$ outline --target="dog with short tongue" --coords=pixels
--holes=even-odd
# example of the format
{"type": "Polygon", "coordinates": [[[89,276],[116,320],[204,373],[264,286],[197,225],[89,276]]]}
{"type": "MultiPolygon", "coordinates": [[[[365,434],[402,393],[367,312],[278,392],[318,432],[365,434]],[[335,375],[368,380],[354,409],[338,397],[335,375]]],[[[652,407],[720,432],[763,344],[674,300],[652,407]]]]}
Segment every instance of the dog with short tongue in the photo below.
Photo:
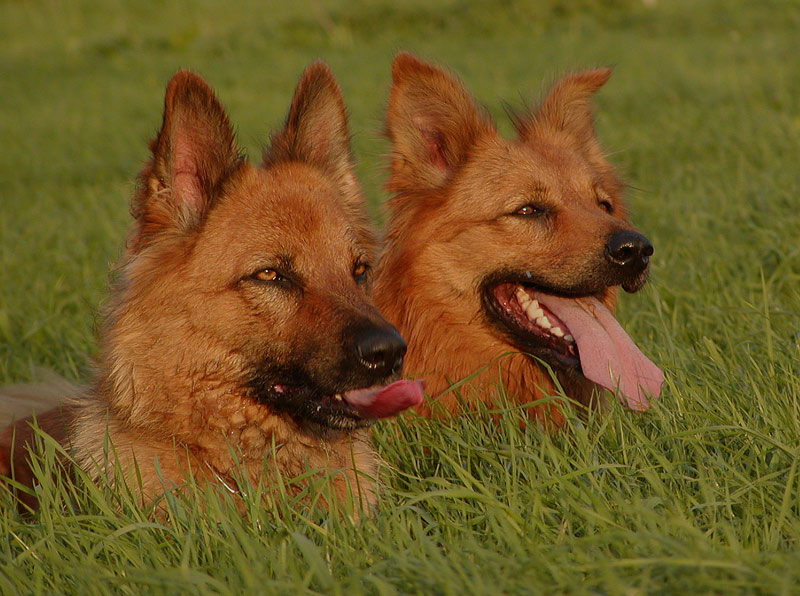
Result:
{"type": "Polygon", "coordinates": [[[404,52],[394,59],[385,130],[392,144],[386,243],[377,271],[374,295],[377,305],[408,342],[404,371],[424,377],[432,401],[417,407],[422,414],[456,412],[463,400],[494,403],[500,384],[517,403],[535,403],[528,413],[549,427],[564,424],[562,409],[551,399],[536,405],[536,400],[554,394],[553,373],[569,397],[584,406],[600,406],[613,391],[626,408],[645,411],[659,394],[664,375],[640,350],[613,316],[618,288],[634,293],[646,283],[653,246],[628,220],[622,184],[595,137],[590,100],[612,73],[606,68],[578,72],[559,79],[533,110],[512,115],[517,138],[501,139],[489,115],[477,106],[463,85],[451,74],[404,52]],[[450,385],[464,380],[455,392],[450,385]]]}
{"type": "MultiPolygon", "coordinates": [[[[142,505],[160,507],[165,492],[186,490],[188,475],[201,485],[232,494],[241,507],[236,478],[245,478],[266,495],[300,495],[356,516],[374,506],[379,458],[370,441],[369,427],[376,419],[391,416],[423,400],[421,382],[400,378],[406,343],[371,303],[373,239],[351,156],[345,105],[335,77],[324,63],[313,63],[300,76],[284,125],[275,132],[258,166],[241,155],[228,117],[210,86],[194,72],[178,71],[167,84],[161,128],[150,146],[152,156],[141,172],[131,206],[132,225],[103,313],[93,373],[84,388],[47,388],[43,395],[56,397],[53,409],[36,415],[37,426],[60,443],[89,478],[124,484],[142,505]]],[[[13,477],[22,503],[35,506],[38,480],[28,452],[40,448],[28,418],[0,430],[0,477],[13,477]]],[[[35,385],[26,395],[37,397],[35,385]]]]}

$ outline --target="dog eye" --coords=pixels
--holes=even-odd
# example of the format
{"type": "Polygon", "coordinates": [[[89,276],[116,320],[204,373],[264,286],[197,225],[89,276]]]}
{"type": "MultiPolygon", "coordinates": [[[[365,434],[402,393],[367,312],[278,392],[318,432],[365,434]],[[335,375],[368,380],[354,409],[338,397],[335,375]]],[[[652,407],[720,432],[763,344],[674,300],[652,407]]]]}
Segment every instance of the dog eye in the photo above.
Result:
{"type": "Polygon", "coordinates": [[[279,273],[273,269],[266,268],[258,271],[254,273],[250,276],[253,280],[264,283],[276,282],[283,281],[283,277],[279,273]]]}
{"type": "Polygon", "coordinates": [[[599,205],[606,213],[611,214],[613,211],[613,207],[610,201],[606,200],[599,200],[599,205]]]}
{"type": "Polygon", "coordinates": [[[366,274],[370,266],[366,263],[361,262],[356,264],[354,268],[352,273],[353,277],[357,282],[363,282],[366,278],[366,274]]]}
{"type": "Polygon", "coordinates": [[[536,205],[528,204],[521,207],[514,212],[513,215],[528,218],[544,216],[547,212],[546,208],[536,205]]]}

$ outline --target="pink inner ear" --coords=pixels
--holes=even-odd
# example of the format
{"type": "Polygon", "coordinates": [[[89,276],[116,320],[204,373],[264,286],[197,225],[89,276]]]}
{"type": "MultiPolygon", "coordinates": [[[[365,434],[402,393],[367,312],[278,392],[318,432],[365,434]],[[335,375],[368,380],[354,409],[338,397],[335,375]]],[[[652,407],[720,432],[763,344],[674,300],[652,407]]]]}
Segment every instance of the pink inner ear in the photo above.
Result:
{"type": "Polygon", "coordinates": [[[202,207],[202,191],[197,176],[192,172],[174,172],[173,193],[179,204],[184,204],[196,212],[200,211],[202,207]]]}
{"type": "Polygon", "coordinates": [[[422,133],[428,145],[429,157],[433,165],[440,171],[447,171],[448,165],[445,155],[444,136],[439,130],[423,130],[422,133]]]}
{"type": "Polygon", "coordinates": [[[198,162],[197,149],[185,135],[176,135],[174,142],[174,148],[172,158],[172,181],[173,199],[179,205],[185,205],[197,213],[202,209],[203,201],[203,192],[200,184],[198,162]]]}

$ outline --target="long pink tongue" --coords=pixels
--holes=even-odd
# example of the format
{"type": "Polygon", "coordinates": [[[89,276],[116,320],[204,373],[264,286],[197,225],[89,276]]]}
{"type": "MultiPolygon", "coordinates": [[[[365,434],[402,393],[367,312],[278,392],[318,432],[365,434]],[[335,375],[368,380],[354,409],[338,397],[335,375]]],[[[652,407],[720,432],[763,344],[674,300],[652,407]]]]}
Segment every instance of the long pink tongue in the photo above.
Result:
{"type": "Polygon", "coordinates": [[[361,389],[352,390],[342,394],[344,400],[359,411],[362,416],[368,418],[383,418],[393,416],[406,409],[422,402],[423,398],[423,381],[400,380],[383,387],[379,386],[361,389]]]}
{"type": "Polygon", "coordinates": [[[563,321],[576,341],[583,374],[587,379],[612,391],[618,389],[621,403],[634,410],[643,411],[651,407],[647,397],[658,398],[664,378],[663,372],[643,354],[621,327],[609,310],[595,298],[587,297],[574,299],[536,293],[536,299],[563,321]]]}

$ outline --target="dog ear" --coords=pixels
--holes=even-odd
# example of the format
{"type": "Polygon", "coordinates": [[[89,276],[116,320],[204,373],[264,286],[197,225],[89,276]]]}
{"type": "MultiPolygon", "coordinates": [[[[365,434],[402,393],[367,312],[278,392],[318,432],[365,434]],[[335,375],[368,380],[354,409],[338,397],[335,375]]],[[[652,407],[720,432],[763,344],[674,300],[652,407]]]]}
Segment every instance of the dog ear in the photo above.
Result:
{"type": "Polygon", "coordinates": [[[234,135],[224,110],[211,89],[200,76],[188,71],[178,71],[169,82],[166,91],[162,126],[156,138],[151,144],[152,158],[139,177],[140,185],[132,206],[132,213],[138,223],[131,247],[134,251],[145,245],[156,235],[167,230],[189,231],[202,221],[212,205],[220,184],[241,165],[242,160],[235,143],[234,135]]]}
{"type": "Polygon", "coordinates": [[[407,53],[399,53],[392,63],[392,85],[389,98],[386,122],[386,132],[392,144],[391,174],[386,188],[393,193],[408,190],[440,188],[464,162],[470,149],[481,135],[495,130],[489,117],[478,108],[463,85],[457,80],[443,71],[407,53]]]}
{"type": "Polygon", "coordinates": [[[612,72],[610,67],[574,73],[563,78],[554,85],[536,109],[527,116],[513,116],[515,127],[521,140],[532,142],[538,137],[548,133],[562,134],[580,149],[587,149],[596,147],[590,98],[609,78],[612,72]]]}
{"type": "Polygon", "coordinates": [[[355,174],[349,136],[346,110],[340,89],[330,69],[324,62],[318,61],[309,65],[301,75],[283,128],[272,136],[270,146],[264,153],[263,162],[265,167],[287,161],[298,161],[312,165],[332,176],[348,202],[362,204],[363,200],[355,174]]]}

